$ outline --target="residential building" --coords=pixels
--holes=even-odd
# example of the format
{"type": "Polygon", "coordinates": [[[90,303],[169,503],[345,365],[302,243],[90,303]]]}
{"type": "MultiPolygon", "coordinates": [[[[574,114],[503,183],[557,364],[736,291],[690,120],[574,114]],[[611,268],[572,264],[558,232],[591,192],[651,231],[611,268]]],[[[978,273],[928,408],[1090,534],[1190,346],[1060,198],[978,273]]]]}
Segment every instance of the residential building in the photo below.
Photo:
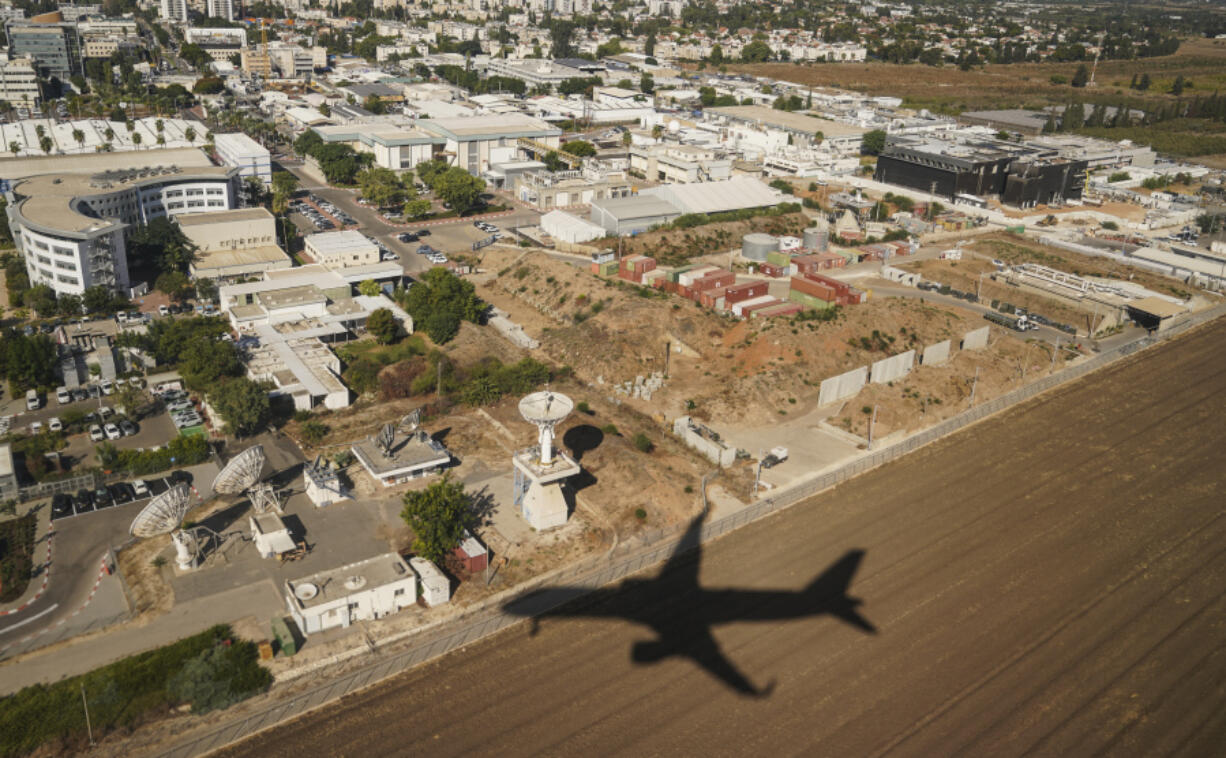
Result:
{"type": "Polygon", "coordinates": [[[176,23],[187,24],[189,20],[188,12],[189,6],[188,0],[160,0],[160,18],[164,20],[168,20],[176,23]]]}
{"type": "Polygon", "coordinates": [[[0,99],[14,105],[32,106],[40,101],[41,93],[33,60],[27,56],[10,60],[0,60],[0,99]]]}
{"type": "Polygon", "coordinates": [[[9,58],[31,58],[39,75],[43,78],[56,77],[63,81],[83,73],[80,43],[76,24],[59,22],[37,22],[32,21],[10,21],[5,24],[5,30],[9,45],[9,58]]]}
{"type": "Polygon", "coordinates": [[[517,176],[514,181],[514,193],[519,200],[541,211],[576,205],[588,205],[599,199],[629,197],[632,193],[632,184],[624,172],[610,172],[594,170],[562,171],[554,173],[546,171],[529,171],[517,176]]]}
{"type": "Polygon", "coordinates": [[[273,66],[282,78],[303,78],[312,74],[317,65],[317,56],[310,50],[294,44],[279,42],[273,42],[268,45],[267,53],[273,66]]]}
{"type": "Polygon", "coordinates": [[[213,139],[215,153],[224,165],[238,167],[240,178],[257,177],[267,185],[271,182],[271,158],[269,150],[243,133],[232,133],[216,134],[213,139]]]}
{"type": "Polygon", "coordinates": [[[206,0],[206,12],[209,17],[220,18],[229,21],[234,21],[236,14],[236,3],[232,0],[206,0]]]}
{"type": "Polygon", "coordinates": [[[224,62],[228,61],[236,54],[240,54],[247,46],[247,38],[246,31],[241,28],[213,27],[190,27],[184,30],[184,41],[200,46],[215,61],[224,62]]]}

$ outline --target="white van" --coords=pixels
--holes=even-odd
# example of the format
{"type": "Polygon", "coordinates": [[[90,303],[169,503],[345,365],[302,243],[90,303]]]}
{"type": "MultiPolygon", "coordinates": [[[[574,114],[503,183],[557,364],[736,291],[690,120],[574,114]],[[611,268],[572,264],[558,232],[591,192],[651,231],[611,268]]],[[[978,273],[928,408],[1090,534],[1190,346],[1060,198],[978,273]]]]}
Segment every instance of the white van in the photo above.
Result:
{"type": "Polygon", "coordinates": [[[41,401],[36,390],[34,389],[27,390],[26,399],[26,405],[28,411],[38,410],[41,406],[41,401]]]}

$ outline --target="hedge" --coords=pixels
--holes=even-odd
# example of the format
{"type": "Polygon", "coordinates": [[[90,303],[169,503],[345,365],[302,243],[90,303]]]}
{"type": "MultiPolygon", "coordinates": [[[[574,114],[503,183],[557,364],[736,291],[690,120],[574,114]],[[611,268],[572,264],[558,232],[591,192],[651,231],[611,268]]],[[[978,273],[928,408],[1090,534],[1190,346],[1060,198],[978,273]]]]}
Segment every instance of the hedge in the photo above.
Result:
{"type": "Polygon", "coordinates": [[[269,689],[272,675],[258,663],[257,647],[251,642],[234,639],[229,625],[219,625],[191,637],[49,685],[29,686],[0,702],[0,758],[27,754],[48,743],[56,743],[61,753],[85,748],[87,730],[82,701],[82,686],[89,706],[90,723],[95,741],[114,729],[132,728],[185,702],[178,693],[194,692],[201,702],[192,704],[195,712],[231,704],[269,689]]]}

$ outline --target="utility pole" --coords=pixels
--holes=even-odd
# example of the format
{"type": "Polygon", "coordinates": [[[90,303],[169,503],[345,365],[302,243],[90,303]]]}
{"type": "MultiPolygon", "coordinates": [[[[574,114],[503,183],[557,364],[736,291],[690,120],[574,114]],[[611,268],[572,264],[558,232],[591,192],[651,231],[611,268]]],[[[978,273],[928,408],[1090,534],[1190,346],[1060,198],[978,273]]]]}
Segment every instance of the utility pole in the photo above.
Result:
{"type": "Polygon", "coordinates": [[[81,691],[85,716],[87,724],[87,731],[91,748],[95,747],[95,743],[92,735],[92,731],[84,685],[82,682],[81,687],[81,691]]]}
{"type": "Polygon", "coordinates": [[[873,444],[873,434],[878,410],[878,406],[874,405],[868,432],[868,444],[867,449],[871,452],[873,444]]]}
{"type": "Polygon", "coordinates": [[[979,369],[977,366],[971,394],[970,399],[970,407],[973,408],[974,406],[977,387],[977,383],[979,374],[979,369]]]}
{"type": "Polygon", "coordinates": [[[1057,335],[1057,339],[1055,344],[1055,348],[1053,352],[1051,362],[1051,366],[1054,367],[1054,363],[1057,355],[1060,349],[1060,337],[1061,336],[1057,335]]]}
{"type": "Polygon", "coordinates": [[[441,388],[442,366],[442,359],[441,355],[436,362],[437,371],[436,384],[436,397],[441,397],[441,388]]]}

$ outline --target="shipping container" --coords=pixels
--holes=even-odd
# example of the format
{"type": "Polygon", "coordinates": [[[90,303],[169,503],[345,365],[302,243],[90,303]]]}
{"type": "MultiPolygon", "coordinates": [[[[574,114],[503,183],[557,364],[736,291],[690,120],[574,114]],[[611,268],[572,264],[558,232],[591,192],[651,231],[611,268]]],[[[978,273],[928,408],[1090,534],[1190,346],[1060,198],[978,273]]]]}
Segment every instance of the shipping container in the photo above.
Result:
{"type": "Polygon", "coordinates": [[[825,310],[834,307],[836,303],[823,300],[793,289],[788,292],[788,300],[809,309],[820,310],[825,310]]]}
{"type": "Polygon", "coordinates": [[[776,278],[780,278],[786,274],[786,269],[771,263],[762,263],[760,266],[760,271],[762,275],[776,278]]]}
{"type": "Polygon", "coordinates": [[[752,318],[772,318],[784,316],[789,316],[801,312],[806,309],[801,304],[793,302],[789,302],[753,311],[752,318]]]}
{"type": "Polygon", "coordinates": [[[762,296],[766,294],[769,286],[767,282],[748,282],[727,287],[724,293],[725,303],[731,304],[762,296]]]}
{"type": "Polygon", "coordinates": [[[778,302],[777,299],[769,295],[762,295],[762,296],[742,301],[732,305],[732,310],[735,315],[740,316],[744,315],[744,308],[756,305],[770,305],[778,302]]]}
{"type": "Polygon", "coordinates": [[[488,559],[488,551],[471,533],[465,531],[459,546],[454,551],[455,556],[469,573],[478,573],[486,570],[488,559]]]}
{"type": "Polygon", "coordinates": [[[747,301],[746,303],[741,304],[741,315],[744,317],[752,317],[755,312],[781,304],[781,301],[773,297],[769,297],[766,301],[760,302],[747,301]]]}

